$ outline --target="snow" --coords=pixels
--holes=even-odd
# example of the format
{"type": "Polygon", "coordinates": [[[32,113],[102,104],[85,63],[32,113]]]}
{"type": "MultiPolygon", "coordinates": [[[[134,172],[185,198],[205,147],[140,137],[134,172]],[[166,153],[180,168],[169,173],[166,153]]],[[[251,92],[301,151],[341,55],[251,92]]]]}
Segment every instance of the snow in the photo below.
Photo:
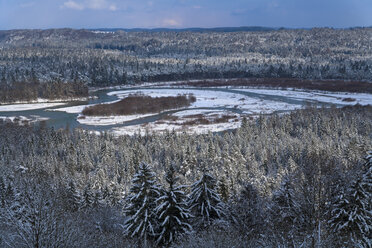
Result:
{"type": "Polygon", "coordinates": [[[372,105],[372,94],[362,93],[338,93],[328,92],[310,91],[288,90],[261,89],[239,89],[239,91],[249,92],[261,94],[280,96],[290,97],[290,98],[306,100],[325,102],[329,103],[347,105],[353,105],[357,104],[364,105],[372,105]],[[351,98],[356,100],[348,102],[342,100],[346,98],[351,98]]]}
{"type": "Polygon", "coordinates": [[[92,106],[90,105],[79,105],[77,106],[68,107],[62,108],[52,109],[48,109],[48,111],[60,111],[68,113],[75,114],[81,113],[84,109],[85,108],[89,106],[92,106]]]}
{"type": "Polygon", "coordinates": [[[126,97],[131,94],[142,94],[154,97],[177,96],[175,95],[191,94],[195,96],[197,100],[188,108],[235,108],[245,110],[247,110],[247,113],[256,114],[262,113],[267,114],[280,110],[292,110],[303,107],[301,105],[289,104],[287,103],[261,99],[247,96],[237,93],[209,90],[187,89],[163,89],[151,89],[129,90],[108,92],[108,95],[115,95],[121,99],[126,97]]]}
{"type": "Polygon", "coordinates": [[[49,99],[39,98],[35,100],[27,101],[17,101],[10,103],[8,103],[0,102],[1,105],[7,105],[20,104],[24,104],[41,103],[56,103],[63,102],[80,101],[87,101],[88,99],[88,97],[80,97],[76,98],[67,98],[53,99],[49,99]]]}
{"type": "Polygon", "coordinates": [[[136,125],[121,127],[114,128],[111,130],[113,134],[117,136],[124,135],[132,135],[140,133],[142,135],[146,133],[146,131],[153,132],[163,132],[167,130],[170,131],[183,132],[199,134],[211,132],[218,132],[231,129],[235,129],[241,126],[241,122],[239,121],[237,122],[232,122],[220,123],[204,125],[184,126],[180,125],[163,123],[164,124],[149,123],[145,125],[136,125]]]}
{"type": "Polygon", "coordinates": [[[231,113],[233,112],[229,111],[221,110],[201,109],[192,109],[190,110],[185,110],[177,112],[173,114],[172,115],[172,116],[183,117],[193,115],[198,115],[202,114],[203,115],[214,114],[231,113]]]}
{"type": "Polygon", "coordinates": [[[26,123],[31,123],[41,121],[45,121],[49,119],[49,118],[42,117],[35,115],[31,115],[30,117],[20,116],[0,116],[0,120],[14,122],[14,123],[18,123],[22,125],[22,124],[28,122],[26,123]]]}
{"type": "Polygon", "coordinates": [[[301,105],[291,104],[282,102],[267,100],[251,97],[237,93],[211,90],[189,89],[176,88],[172,89],[165,89],[160,88],[156,89],[142,89],[115,91],[109,92],[108,95],[112,96],[114,95],[121,99],[127,97],[131,94],[141,94],[153,97],[158,97],[173,96],[187,94],[191,94],[196,97],[196,101],[186,110],[179,111],[170,115],[178,118],[176,120],[168,119],[162,120],[152,123],[113,128],[112,131],[115,135],[127,134],[132,135],[138,133],[143,134],[147,131],[154,132],[170,131],[196,133],[220,132],[225,130],[238,128],[241,124],[242,116],[247,115],[269,114],[279,110],[292,110],[301,108],[301,105]],[[211,124],[206,124],[184,125],[185,122],[198,119],[194,115],[202,115],[204,119],[209,120],[211,124]],[[213,123],[213,120],[227,115],[232,117],[224,123],[213,123]],[[212,109],[215,108],[228,108],[241,110],[243,115],[226,110],[212,109]]]}
{"type": "Polygon", "coordinates": [[[155,114],[144,114],[142,115],[137,115],[117,116],[79,116],[77,120],[80,123],[86,125],[92,125],[99,126],[112,125],[121,124],[125,122],[134,120],[142,118],[153,115],[155,114]]]}
{"type": "MultiPolygon", "coordinates": [[[[82,112],[86,107],[90,107],[98,104],[89,104],[87,105],[80,105],[68,107],[63,108],[51,109],[47,110],[50,111],[60,111],[73,114],[78,114],[82,113],[82,112]]],[[[114,103],[120,101],[118,100],[114,100],[116,101],[105,102],[101,104],[109,104],[114,103]]]]}
{"type": "Polygon", "coordinates": [[[31,110],[42,109],[64,105],[67,103],[32,103],[30,104],[18,104],[4,105],[0,105],[0,112],[4,112],[23,111],[31,110]]]}

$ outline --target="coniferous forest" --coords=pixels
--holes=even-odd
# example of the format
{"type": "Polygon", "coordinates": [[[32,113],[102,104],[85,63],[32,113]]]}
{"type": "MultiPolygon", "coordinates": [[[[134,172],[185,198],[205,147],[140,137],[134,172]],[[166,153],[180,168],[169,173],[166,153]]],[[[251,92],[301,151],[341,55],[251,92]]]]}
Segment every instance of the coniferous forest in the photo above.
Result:
{"type": "Polygon", "coordinates": [[[55,130],[44,125],[20,126],[7,122],[0,122],[0,247],[371,247],[372,139],[372,106],[356,106],[340,108],[307,108],[286,114],[262,115],[251,121],[243,120],[240,128],[232,131],[201,135],[171,132],[115,137],[108,133],[98,135],[82,130],[55,130]]]}

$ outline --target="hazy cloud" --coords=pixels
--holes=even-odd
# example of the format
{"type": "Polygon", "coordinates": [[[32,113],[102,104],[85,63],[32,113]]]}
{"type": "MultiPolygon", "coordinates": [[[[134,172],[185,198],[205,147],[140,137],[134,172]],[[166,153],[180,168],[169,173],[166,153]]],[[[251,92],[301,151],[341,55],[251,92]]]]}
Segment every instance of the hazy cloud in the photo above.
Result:
{"type": "Polygon", "coordinates": [[[64,2],[64,4],[60,7],[65,8],[66,8],[78,10],[82,10],[84,9],[84,5],[78,3],[74,1],[66,1],[68,2],[64,2]]]}
{"type": "Polygon", "coordinates": [[[174,19],[164,19],[162,24],[164,25],[162,26],[170,26],[174,27],[181,26],[181,23],[178,21],[174,19]]]}
{"type": "Polygon", "coordinates": [[[91,9],[94,10],[106,10],[115,11],[117,10],[117,6],[113,3],[111,3],[105,0],[86,0],[83,2],[79,2],[71,0],[68,1],[63,3],[63,4],[61,7],[61,8],[65,8],[77,10],[91,9]]]}
{"type": "Polygon", "coordinates": [[[35,2],[26,2],[28,3],[23,3],[19,5],[21,8],[26,8],[31,7],[35,5],[35,2]]]}

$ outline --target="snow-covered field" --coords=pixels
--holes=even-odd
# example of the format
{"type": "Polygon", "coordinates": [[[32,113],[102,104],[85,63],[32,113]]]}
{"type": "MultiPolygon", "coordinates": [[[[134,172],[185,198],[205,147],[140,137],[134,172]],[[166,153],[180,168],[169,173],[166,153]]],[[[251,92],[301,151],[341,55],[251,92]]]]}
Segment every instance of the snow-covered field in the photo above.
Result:
{"type": "Polygon", "coordinates": [[[84,109],[85,108],[90,105],[77,105],[79,106],[74,106],[62,108],[50,109],[47,110],[50,111],[59,111],[68,113],[72,114],[76,114],[81,113],[84,109]]]}
{"type": "Polygon", "coordinates": [[[324,102],[336,104],[349,105],[353,105],[357,104],[364,105],[372,105],[372,95],[365,93],[340,93],[328,92],[310,91],[288,90],[259,89],[236,89],[242,91],[268,95],[279,96],[283,96],[296,99],[324,102]],[[350,101],[346,101],[343,99],[350,99],[350,101]]]}
{"type": "Polygon", "coordinates": [[[13,122],[14,123],[18,123],[21,125],[23,125],[25,123],[32,123],[40,121],[45,121],[49,119],[49,118],[40,117],[40,116],[33,115],[29,117],[21,116],[0,116],[0,120],[13,122]]]}
{"type": "Polygon", "coordinates": [[[4,105],[0,105],[0,112],[4,112],[23,111],[31,110],[42,109],[64,105],[67,103],[63,103],[60,102],[56,103],[40,103],[22,104],[18,104],[4,105]]]}
{"type": "Polygon", "coordinates": [[[90,98],[88,97],[82,97],[78,98],[73,98],[55,99],[50,99],[38,98],[37,100],[25,101],[18,101],[10,103],[6,103],[0,102],[0,105],[5,105],[22,104],[26,104],[43,103],[55,103],[64,102],[81,101],[86,101],[90,98]]]}
{"type": "Polygon", "coordinates": [[[142,135],[146,133],[146,131],[153,132],[163,132],[167,130],[170,131],[183,132],[194,133],[198,134],[212,132],[218,132],[226,130],[238,128],[242,123],[239,121],[235,122],[217,123],[215,124],[201,125],[185,126],[166,123],[156,124],[158,123],[149,123],[145,125],[138,125],[122,127],[114,128],[112,130],[113,135],[132,135],[140,133],[142,135]]]}
{"type": "Polygon", "coordinates": [[[142,89],[140,90],[135,90],[117,91],[109,92],[108,95],[115,95],[121,99],[126,97],[131,94],[142,94],[156,97],[175,96],[179,94],[192,94],[196,97],[197,101],[192,104],[189,108],[233,108],[240,109],[252,114],[257,114],[261,113],[268,114],[280,110],[293,110],[301,107],[301,105],[290,104],[282,102],[273,101],[250,97],[237,93],[233,93],[220,91],[208,90],[186,89],[142,89]]]}
{"type": "Polygon", "coordinates": [[[89,125],[102,126],[120,124],[125,122],[134,120],[142,118],[153,115],[155,114],[146,114],[144,115],[137,115],[117,116],[79,116],[77,120],[80,123],[85,125],[89,125]]]}

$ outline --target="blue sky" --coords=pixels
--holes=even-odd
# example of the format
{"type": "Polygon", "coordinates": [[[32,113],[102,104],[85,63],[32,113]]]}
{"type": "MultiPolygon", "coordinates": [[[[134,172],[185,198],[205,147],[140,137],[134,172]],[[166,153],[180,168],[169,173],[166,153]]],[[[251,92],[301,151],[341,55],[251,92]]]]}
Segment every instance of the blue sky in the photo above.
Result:
{"type": "Polygon", "coordinates": [[[372,0],[0,0],[0,29],[31,28],[60,28],[64,27],[79,28],[105,28],[114,27],[129,28],[140,27],[145,28],[166,27],[170,28],[201,27],[252,26],[289,27],[293,28],[300,27],[337,27],[372,26],[372,0]]]}

